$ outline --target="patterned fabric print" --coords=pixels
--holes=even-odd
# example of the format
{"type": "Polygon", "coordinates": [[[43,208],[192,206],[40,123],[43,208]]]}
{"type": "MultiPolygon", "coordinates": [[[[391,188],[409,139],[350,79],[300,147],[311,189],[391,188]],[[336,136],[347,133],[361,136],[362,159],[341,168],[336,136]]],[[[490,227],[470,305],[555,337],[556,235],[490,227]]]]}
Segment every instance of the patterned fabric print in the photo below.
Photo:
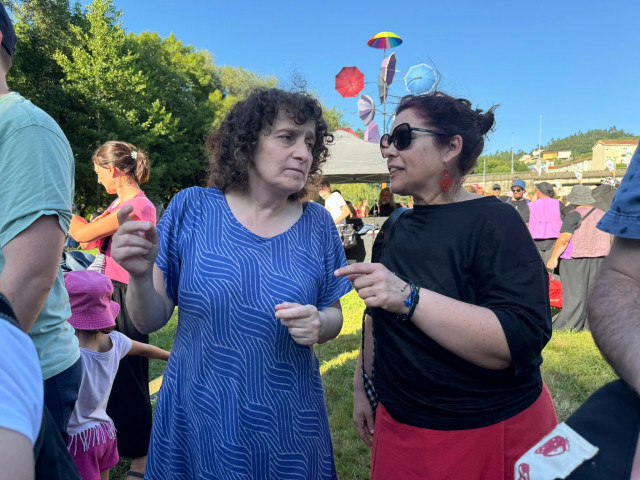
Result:
{"type": "Polygon", "coordinates": [[[621,183],[616,193],[610,208],[599,223],[598,228],[604,231],[620,237],[635,239],[640,239],[640,188],[638,187],[640,180],[640,148],[638,146],[621,183]]]}
{"type": "Polygon", "coordinates": [[[274,305],[284,301],[315,305],[322,311],[351,289],[348,280],[334,278],[333,271],[346,263],[342,246],[330,216],[320,205],[309,203],[297,223],[285,233],[269,239],[258,237],[243,227],[232,214],[223,195],[216,189],[190,188],[174,198],[159,224],[160,252],[157,263],[165,275],[167,293],[179,307],[178,330],[157,405],[146,479],[335,479],[336,475],[318,361],[312,348],[296,344],[274,315],[274,305]]]}

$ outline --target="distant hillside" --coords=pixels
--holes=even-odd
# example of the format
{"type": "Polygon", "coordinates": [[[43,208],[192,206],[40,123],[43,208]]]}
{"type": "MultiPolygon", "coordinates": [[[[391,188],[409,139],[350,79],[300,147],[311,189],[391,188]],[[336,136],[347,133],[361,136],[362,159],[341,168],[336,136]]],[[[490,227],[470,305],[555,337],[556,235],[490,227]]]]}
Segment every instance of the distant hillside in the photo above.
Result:
{"type": "Polygon", "coordinates": [[[544,148],[544,150],[550,151],[565,150],[571,150],[574,159],[584,155],[592,153],[592,148],[595,143],[600,140],[637,140],[639,136],[618,129],[614,126],[608,129],[596,129],[590,130],[585,133],[579,132],[573,135],[559,139],[552,139],[544,148]]]}
{"type": "MultiPolygon", "coordinates": [[[[473,169],[472,174],[482,174],[486,162],[486,173],[509,173],[511,170],[511,151],[498,151],[493,153],[488,153],[479,157],[476,167],[473,169]]],[[[520,150],[518,151],[514,151],[514,171],[528,171],[529,169],[518,159],[527,153],[520,150]]]]}

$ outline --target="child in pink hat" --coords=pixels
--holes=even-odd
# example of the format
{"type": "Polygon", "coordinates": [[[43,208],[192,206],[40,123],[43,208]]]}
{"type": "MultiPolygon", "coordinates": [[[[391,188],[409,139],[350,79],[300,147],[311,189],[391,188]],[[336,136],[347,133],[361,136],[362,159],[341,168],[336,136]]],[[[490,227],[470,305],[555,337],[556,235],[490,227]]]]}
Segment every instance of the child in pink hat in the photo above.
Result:
{"type": "Polygon", "coordinates": [[[79,342],[83,367],[83,375],[77,401],[67,428],[69,435],[68,449],[83,479],[87,480],[108,479],[110,469],[118,463],[119,458],[114,424],[105,411],[120,359],[127,355],[136,355],[168,361],[170,353],[154,346],[134,341],[114,330],[116,317],[120,308],[119,304],[112,301],[113,285],[108,277],[95,271],[73,271],[64,274],[65,285],[69,295],[72,315],[68,322],[75,328],[79,342]]]}

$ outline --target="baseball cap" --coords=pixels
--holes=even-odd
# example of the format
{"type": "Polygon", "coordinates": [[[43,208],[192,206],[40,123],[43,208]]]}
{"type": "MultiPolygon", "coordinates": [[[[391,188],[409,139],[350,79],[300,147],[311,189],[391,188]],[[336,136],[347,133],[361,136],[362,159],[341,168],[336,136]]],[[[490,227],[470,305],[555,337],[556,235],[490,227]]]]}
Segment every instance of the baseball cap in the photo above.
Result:
{"type": "Polygon", "coordinates": [[[0,3],[0,30],[2,33],[2,45],[11,57],[14,54],[16,46],[17,40],[13,24],[6,11],[2,3],[0,3]]]}
{"type": "Polygon", "coordinates": [[[501,186],[500,185],[496,183],[496,184],[493,185],[492,189],[495,190],[501,190],[501,186]]]}
{"type": "Polygon", "coordinates": [[[512,187],[519,187],[523,189],[524,190],[526,189],[526,185],[524,181],[519,179],[513,182],[512,187]]]}

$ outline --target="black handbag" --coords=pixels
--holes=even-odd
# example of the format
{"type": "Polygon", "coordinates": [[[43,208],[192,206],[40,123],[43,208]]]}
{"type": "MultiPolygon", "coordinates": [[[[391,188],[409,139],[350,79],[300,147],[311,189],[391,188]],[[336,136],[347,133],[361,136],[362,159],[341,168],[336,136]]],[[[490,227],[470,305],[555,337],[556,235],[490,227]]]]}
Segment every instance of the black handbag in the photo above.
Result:
{"type": "MultiPolygon", "coordinates": [[[[400,216],[410,209],[402,207],[395,210],[391,215],[384,223],[374,242],[372,253],[372,263],[379,263],[381,258],[387,241],[391,234],[396,223],[400,216]]],[[[362,337],[361,346],[361,358],[362,360],[361,369],[364,387],[366,395],[372,409],[374,418],[378,403],[378,398],[373,379],[374,375],[374,368],[372,362],[372,368],[371,375],[367,374],[364,367],[365,362],[364,358],[365,346],[365,323],[367,314],[369,313],[368,308],[364,308],[361,333],[362,337]]],[[[374,335],[373,356],[375,353],[375,337],[374,335]]]]}

